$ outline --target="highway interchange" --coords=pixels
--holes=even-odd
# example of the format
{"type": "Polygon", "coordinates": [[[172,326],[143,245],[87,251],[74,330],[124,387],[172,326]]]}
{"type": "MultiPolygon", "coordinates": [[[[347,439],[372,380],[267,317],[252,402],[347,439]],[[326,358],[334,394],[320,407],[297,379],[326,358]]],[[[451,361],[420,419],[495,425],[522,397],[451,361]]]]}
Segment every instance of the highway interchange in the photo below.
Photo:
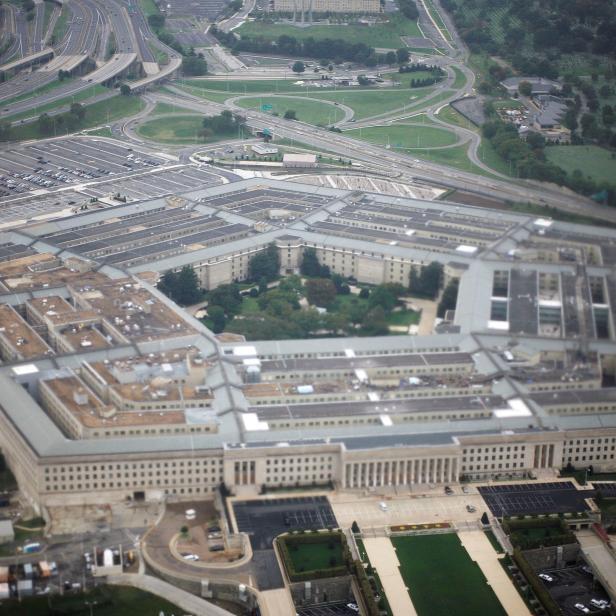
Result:
{"type": "MultiPolygon", "coordinates": [[[[442,36],[451,53],[429,60],[438,62],[447,72],[447,78],[435,88],[437,104],[428,100],[408,114],[404,108],[357,120],[352,117],[352,109],[341,105],[344,117],[336,126],[344,128],[359,128],[403,120],[413,122],[413,118],[423,113],[433,123],[446,126],[460,143],[468,144],[469,163],[483,170],[482,175],[421,159],[418,154],[411,154],[359,141],[345,133],[333,132],[298,121],[291,121],[255,110],[248,111],[239,104],[241,97],[231,97],[223,103],[209,102],[171,84],[163,90],[151,90],[142,96],[149,106],[136,119],[116,123],[110,127],[113,135],[159,151],[160,146],[146,143],[134,132],[135,124],[158,103],[171,104],[199,114],[214,114],[226,109],[245,116],[248,127],[255,131],[267,128],[278,138],[289,139],[314,149],[353,159],[365,169],[387,174],[403,182],[419,182],[517,202],[531,202],[578,214],[583,213],[616,222],[616,213],[555,186],[510,179],[487,167],[477,155],[482,140],[476,131],[447,124],[438,117],[438,111],[453,100],[474,95],[475,76],[465,63],[467,50],[445,16],[452,37],[445,39],[423,4],[420,11],[420,24],[433,37],[442,36]],[[453,89],[454,67],[465,76],[463,87],[453,89]]],[[[70,0],[61,10],[69,12],[66,33],[54,46],[55,57],[49,63],[16,74],[0,85],[0,117],[15,124],[36,120],[41,107],[58,101],[57,112],[66,110],[75,95],[92,87],[92,96],[85,104],[115,95],[113,88],[95,94],[94,85],[113,83],[130,68],[141,65],[143,76],[130,84],[133,90],[138,91],[173,76],[181,61],[178,54],[160,42],[152,32],[139,5],[133,0],[70,0]],[[61,71],[80,65],[82,74],[64,84],[49,88],[61,71]],[[157,66],[153,46],[169,54],[170,62],[166,67],[157,66]],[[100,50],[106,49],[110,35],[115,39],[115,53],[106,60],[100,50]],[[18,112],[20,120],[11,120],[18,112]]],[[[27,52],[39,50],[44,42],[33,46],[31,32],[49,41],[51,28],[59,15],[60,7],[55,7],[46,33],[40,22],[44,13],[37,7],[33,26],[28,34],[20,33],[20,10],[3,7],[2,18],[5,26],[20,43],[21,55],[27,61],[27,52]]],[[[283,78],[289,74],[288,65],[249,66],[219,47],[216,52],[226,67],[218,77],[234,80],[283,78]]],[[[245,21],[254,5],[253,0],[249,0],[238,13],[221,21],[218,27],[232,32],[245,21]]]]}

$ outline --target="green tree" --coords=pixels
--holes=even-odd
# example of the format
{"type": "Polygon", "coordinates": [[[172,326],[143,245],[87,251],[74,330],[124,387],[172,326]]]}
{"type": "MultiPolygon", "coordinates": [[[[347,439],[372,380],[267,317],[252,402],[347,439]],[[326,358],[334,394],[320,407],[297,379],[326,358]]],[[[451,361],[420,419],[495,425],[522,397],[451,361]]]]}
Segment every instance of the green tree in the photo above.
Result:
{"type": "Polygon", "coordinates": [[[210,320],[212,324],[212,331],[217,334],[225,330],[226,322],[225,312],[221,306],[217,305],[213,305],[208,307],[207,313],[210,320]]]}
{"type": "Polygon", "coordinates": [[[399,64],[404,64],[408,62],[410,57],[408,50],[409,49],[403,48],[399,48],[396,52],[396,57],[399,64]]]}
{"type": "Polygon", "coordinates": [[[38,121],[39,131],[44,135],[49,135],[53,132],[54,128],[54,120],[46,113],[44,113],[39,116],[38,121]]]}
{"type": "Polygon", "coordinates": [[[360,331],[360,334],[366,336],[379,336],[386,335],[389,331],[386,319],[386,315],[385,312],[381,306],[377,306],[366,312],[360,331]]]}
{"type": "Polygon", "coordinates": [[[306,281],[306,296],[309,303],[320,307],[325,307],[331,304],[334,300],[336,296],[336,289],[332,280],[325,278],[316,278],[306,281]]]}
{"type": "Polygon", "coordinates": [[[530,82],[526,81],[521,81],[518,86],[518,92],[523,96],[530,96],[532,93],[532,86],[530,82]]]}
{"type": "Polygon", "coordinates": [[[207,295],[208,305],[221,307],[226,315],[231,316],[237,315],[241,310],[242,302],[243,300],[237,284],[232,283],[230,284],[223,284],[210,291],[207,295]]]}
{"type": "Polygon", "coordinates": [[[454,310],[456,306],[459,284],[459,279],[455,278],[450,281],[450,282],[444,290],[437,310],[437,315],[439,318],[443,318],[448,310],[454,310]]]}
{"type": "Polygon", "coordinates": [[[274,280],[279,276],[280,266],[280,258],[278,250],[275,244],[271,242],[266,249],[253,256],[249,262],[248,273],[249,280],[260,281],[263,277],[268,283],[274,280]]]}
{"type": "Polygon", "coordinates": [[[182,59],[182,71],[184,75],[189,76],[201,76],[207,74],[207,62],[203,58],[196,56],[187,56],[182,59]]]}
{"type": "Polygon", "coordinates": [[[198,277],[192,265],[184,265],[177,276],[174,297],[175,301],[183,305],[190,305],[199,302],[202,298],[202,292],[200,288],[198,277]]]}
{"type": "Polygon", "coordinates": [[[385,57],[385,62],[390,66],[396,63],[397,59],[396,53],[392,51],[388,51],[385,57]]]}
{"type": "Polygon", "coordinates": [[[304,72],[305,70],[305,66],[304,62],[300,61],[295,61],[293,65],[292,66],[292,71],[299,74],[304,72]]]}
{"type": "Polygon", "coordinates": [[[316,249],[311,247],[308,247],[304,249],[300,263],[300,271],[303,276],[319,276],[320,274],[321,266],[318,260],[316,249]]]}
{"type": "Polygon", "coordinates": [[[165,24],[165,16],[159,13],[155,13],[148,16],[148,22],[150,26],[153,30],[157,30],[163,28],[165,24]]]}
{"type": "Polygon", "coordinates": [[[124,83],[120,87],[120,94],[123,96],[129,96],[131,93],[131,89],[129,85],[124,83]]]}
{"type": "Polygon", "coordinates": [[[10,139],[11,135],[11,126],[10,122],[2,121],[0,121],[0,141],[6,141],[10,139]]]}
{"type": "Polygon", "coordinates": [[[412,294],[423,297],[434,299],[437,295],[441,285],[443,272],[443,267],[441,263],[436,262],[432,262],[424,267],[418,272],[416,268],[411,268],[410,281],[410,290],[412,294]]]}
{"type": "Polygon", "coordinates": [[[396,294],[389,288],[385,285],[379,285],[371,293],[368,301],[370,308],[380,307],[387,313],[391,312],[395,306],[397,299],[396,294]]]}
{"type": "Polygon", "coordinates": [[[86,113],[86,108],[79,103],[72,103],[70,109],[70,114],[74,116],[78,121],[82,121],[85,117],[86,113]]]}
{"type": "Polygon", "coordinates": [[[297,120],[296,113],[296,111],[291,109],[285,111],[283,118],[289,120],[297,120]]]}

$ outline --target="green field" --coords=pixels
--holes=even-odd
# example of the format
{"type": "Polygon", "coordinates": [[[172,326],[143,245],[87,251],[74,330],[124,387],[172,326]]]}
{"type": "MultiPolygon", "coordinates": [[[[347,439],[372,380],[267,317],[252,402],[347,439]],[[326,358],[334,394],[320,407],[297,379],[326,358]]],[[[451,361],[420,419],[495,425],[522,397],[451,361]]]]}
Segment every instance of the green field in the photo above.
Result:
{"type": "Polygon", "coordinates": [[[467,119],[461,114],[449,105],[446,105],[436,114],[439,119],[450,124],[471,130],[476,130],[476,127],[467,119]]]}
{"type": "Polygon", "coordinates": [[[371,47],[396,49],[404,46],[401,36],[422,36],[415,21],[410,20],[401,15],[390,15],[389,22],[372,26],[367,26],[355,24],[343,25],[316,25],[301,28],[286,24],[278,24],[261,21],[249,21],[235,31],[242,37],[261,37],[267,39],[275,39],[282,35],[288,35],[300,40],[310,37],[317,39],[335,39],[355,43],[360,41],[371,47]]]}
{"type": "Polygon", "coordinates": [[[400,565],[401,574],[419,616],[475,616],[479,613],[483,616],[507,616],[505,612],[477,564],[472,561],[456,534],[412,536],[392,539],[400,565]]]}
{"type": "Polygon", "coordinates": [[[393,312],[387,317],[387,321],[388,325],[393,326],[408,326],[418,324],[420,320],[421,314],[420,312],[416,312],[412,310],[400,310],[402,311],[393,312]]]}
{"type": "Polygon", "coordinates": [[[68,8],[63,7],[59,16],[55,23],[52,35],[49,42],[59,43],[63,39],[66,34],[68,26],[68,19],[70,12],[68,8]]]}
{"type": "Polygon", "coordinates": [[[455,134],[444,129],[427,126],[415,126],[398,124],[390,126],[379,126],[345,131],[345,135],[363,140],[380,146],[389,145],[393,149],[410,150],[452,145],[457,141],[455,134]]]}
{"type": "Polygon", "coordinates": [[[161,143],[176,144],[203,143],[204,139],[197,134],[202,129],[203,116],[197,115],[183,115],[181,116],[172,118],[164,117],[143,122],[137,128],[137,133],[144,138],[161,143]]]}
{"type": "MultiPolygon", "coordinates": [[[[140,98],[132,96],[126,97],[118,95],[112,98],[87,106],[85,119],[81,124],[77,130],[83,130],[91,128],[129,116],[134,115],[140,111],[145,105],[140,98]]],[[[51,135],[41,135],[38,126],[37,121],[11,129],[11,139],[18,140],[41,139],[51,135]]],[[[63,134],[60,130],[57,135],[63,134]]]]}
{"type": "Polygon", "coordinates": [[[162,610],[167,615],[174,613],[179,614],[184,613],[178,607],[161,598],[143,591],[128,587],[105,586],[85,594],[68,595],[49,597],[40,597],[22,598],[19,602],[15,600],[3,600],[0,606],[0,616],[47,616],[52,613],[51,608],[58,614],[70,614],[74,616],[87,616],[91,614],[95,616],[115,616],[158,615],[162,610]],[[97,602],[92,612],[86,602],[97,602]]]}
{"type": "Polygon", "coordinates": [[[146,18],[154,14],[158,14],[159,12],[158,8],[154,0],[139,0],[143,13],[145,14],[146,18]]]}
{"type": "Polygon", "coordinates": [[[461,89],[466,83],[466,77],[462,71],[456,67],[452,67],[455,75],[455,79],[452,86],[453,89],[461,89]]]}
{"type": "Polygon", "coordinates": [[[85,89],[72,96],[65,97],[52,102],[41,105],[30,110],[8,116],[5,119],[12,122],[19,120],[38,116],[46,112],[53,111],[64,106],[70,105],[74,102],[82,102],[88,99],[108,91],[110,91],[102,85],[96,84],[85,89]]]}
{"type": "MultiPolygon", "coordinates": [[[[403,87],[357,88],[345,87],[336,89],[294,85],[301,77],[296,76],[292,79],[278,80],[225,81],[221,80],[187,80],[182,82],[182,87],[191,93],[216,102],[223,102],[228,98],[240,94],[261,94],[284,93],[302,94],[312,98],[341,103],[353,108],[357,120],[387,113],[397,109],[402,109],[406,106],[408,111],[423,105],[427,102],[433,104],[451,95],[451,91],[446,91],[430,98],[435,88],[407,88],[403,87]]],[[[411,78],[409,75],[401,75],[394,73],[391,79],[404,79],[403,83],[407,85],[411,78]]],[[[428,72],[413,73],[414,78],[428,77],[428,72]]]]}
{"type": "Polygon", "coordinates": [[[583,175],[596,181],[616,184],[616,154],[597,146],[587,145],[577,145],[575,146],[551,146],[545,148],[545,153],[549,161],[557,165],[569,173],[579,170],[583,175]]]}
{"type": "Polygon", "coordinates": [[[163,117],[145,121],[137,126],[137,133],[144,138],[161,143],[176,145],[200,143],[212,143],[237,137],[237,133],[229,134],[211,135],[206,140],[198,134],[202,127],[203,119],[202,115],[179,114],[173,118],[163,117]]]}
{"type": "Polygon", "coordinates": [[[276,114],[282,117],[287,110],[294,110],[298,120],[312,124],[319,125],[325,125],[332,124],[343,119],[344,114],[340,108],[328,103],[322,103],[310,100],[304,100],[298,97],[294,98],[290,97],[254,97],[241,99],[237,101],[238,105],[247,109],[262,110],[262,105],[271,105],[272,109],[266,112],[276,114]]]}

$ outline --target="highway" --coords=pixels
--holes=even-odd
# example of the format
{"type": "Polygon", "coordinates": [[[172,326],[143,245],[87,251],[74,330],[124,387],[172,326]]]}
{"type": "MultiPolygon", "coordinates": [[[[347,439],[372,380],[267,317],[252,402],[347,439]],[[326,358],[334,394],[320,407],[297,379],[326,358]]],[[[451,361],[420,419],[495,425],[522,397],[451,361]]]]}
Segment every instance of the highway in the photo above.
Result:
{"type": "Polygon", "coordinates": [[[254,129],[269,128],[277,139],[284,138],[294,140],[321,150],[359,161],[393,175],[402,181],[421,180],[452,189],[459,189],[488,196],[519,202],[531,201],[573,213],[590,215],[616,222],[616,211],[596,204],[585,198],[549,185],[541,185],[521,180],[511,181],[489,178],[424,160],[414,159],[401,153],[353,139],[342,134],[329,131],[297,121],[291,121],[255,111],[250,111],[235,105],[206,102],[171,86],[174,95],[158,93],[150,94],[150,99],[171,104],[176,104],[204,114],[220,113],[223,109],[229,109],[247,118],[247,124],[254,129]]]}

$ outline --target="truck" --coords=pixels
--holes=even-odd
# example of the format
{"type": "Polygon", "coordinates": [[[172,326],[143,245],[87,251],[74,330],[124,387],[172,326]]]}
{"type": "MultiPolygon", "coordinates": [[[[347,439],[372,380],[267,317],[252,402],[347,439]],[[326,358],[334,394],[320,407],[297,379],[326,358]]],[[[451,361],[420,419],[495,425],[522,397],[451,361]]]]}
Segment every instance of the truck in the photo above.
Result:
{"type": "Polygon", "coordinates": [[[33,542],[35,543],[29,543],[24,545],[23,548],[23,553],[28,554],[37,552],[41,550],[41,544],[37,542],[33,542]]]}

